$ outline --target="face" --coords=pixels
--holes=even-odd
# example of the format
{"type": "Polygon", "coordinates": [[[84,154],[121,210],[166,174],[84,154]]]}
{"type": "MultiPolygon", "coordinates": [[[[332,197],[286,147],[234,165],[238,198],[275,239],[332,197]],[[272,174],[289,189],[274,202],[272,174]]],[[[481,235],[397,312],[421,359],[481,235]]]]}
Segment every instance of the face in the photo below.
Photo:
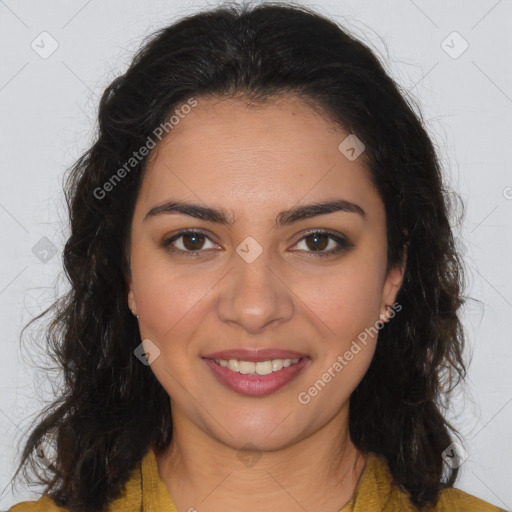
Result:
{"type": "Polygon", "coordinates": [[[265,451],[287,446],[320,430],[323,426],[348,413],[348,399],[371,363],[377,340],[374,327],[388,304],[393,304],[404,275],[398,267],[386,274],[386,218],[383,204],[360,157],[350,159],[337,147],[350,134],[334,126],[300,100],[290,98],[254,108],[235,100],[201,100],[158,145],[151,156],[138,198],[131,224],[129,306],[139,317],[140,334],[151,361],[150,367],[170,397],[174,423],[191,424],[222,443],[238,449],[249,441],[265,451]],[[227,359],[262,363],[255,366],[239,363],[239,370],[259,373],[276,370],[267,375],[245,375],[234,370],[236,362],[227,367],[216,352],[245,348],[246,354],[221,354],[227,359]],[[300,209],[306,205],[345,201],[345,208],[324,212],[300,209]],[[198,219],[197,210],[177,211],[170,202],[190,203],[204,208],[198,219]],[[290,366],[279,369],[283,359],[292,359],[290,366]],[[262,348],[284,351],[262,353],[262,348]],[[289,213],[299,208],[303,215],[289,213]]]}

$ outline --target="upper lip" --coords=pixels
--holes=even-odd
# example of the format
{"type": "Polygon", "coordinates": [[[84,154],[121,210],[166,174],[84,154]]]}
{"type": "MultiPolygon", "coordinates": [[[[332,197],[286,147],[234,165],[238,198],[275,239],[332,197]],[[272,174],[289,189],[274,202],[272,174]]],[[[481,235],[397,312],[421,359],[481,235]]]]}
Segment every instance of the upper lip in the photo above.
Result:
{"type": "Polygon", "coordinates": [[[221,359],[228,360],[232,359],[253,362],[277,359],[293,359],[307,357],[305,354],[294,351],[274,348],[260,349],[244,349],[241,348],[237,349],[231,349],[214,352],[201,357],[208,359],[221,359]]]}

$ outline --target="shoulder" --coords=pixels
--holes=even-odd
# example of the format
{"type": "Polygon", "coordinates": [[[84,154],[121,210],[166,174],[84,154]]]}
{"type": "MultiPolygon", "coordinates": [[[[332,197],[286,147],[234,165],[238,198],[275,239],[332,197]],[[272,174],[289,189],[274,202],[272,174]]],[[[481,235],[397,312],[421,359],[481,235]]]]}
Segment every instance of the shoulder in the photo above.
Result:
{"type": "MultiPolygon", "coordinates": [[[[369,456],[366,469],[363,473],[359,487],[359,500],[362,506],[359,510],[374,510],[378,504],[386,512],[414,512],[418,509],[410,502],[410,494],[394,481],[385,458],[373,452],[369,456]]],[[[443,488],[439,493],[435,505],[427,508],[428,512],[506,512],[505,510],[454,487],[443,488]]],[[[347,512],[352,509],[347,508],[347,512]]]]}
{"type": "MultiPolygon", "coordinates": [[[[140,482],[139,469],[136,467],[132,472],[119,495],[110,502],[107,507],[107,512],[115,512],[131,510],[138,510],[140,499],[140,482]]],[[[7,512],[69,512],[69,508],[64,506],[58,506],[49,494],[42,494],[37,501],[23,501],[12,506],[7,512]]],[[[143,464],[150,464],[152,461],[150,457],[152,453],[150,450],[144,459],[143,464]]],[[[145,492],[151,492],[149,487],[145,492]]]]}
{"type": "Polygon", "coordinates": [[[27,501],[21,502],[12,506],[7,512],[66,512],[67,509],[58,507],[52,499],[48,495],[44,495],[36,501],[27,501]]]}
{"type": "Polygon", "coordinates": [[[459,512],[471,511],[474,512],[506,512],[505,509],[500,508],[472,495],[465,492],[459,489],[453,488],[447,488],[440,491],[438,501],[436,506],[434,509],[435,512],[459,512]]]}

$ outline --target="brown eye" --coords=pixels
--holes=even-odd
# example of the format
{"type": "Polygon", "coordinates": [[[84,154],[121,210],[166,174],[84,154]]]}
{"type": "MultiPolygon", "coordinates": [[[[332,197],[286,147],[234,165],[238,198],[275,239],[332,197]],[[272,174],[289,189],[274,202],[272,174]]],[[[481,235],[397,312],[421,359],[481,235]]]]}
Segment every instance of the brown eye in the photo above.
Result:
{"type": "Polygon", "coordinates": [[[182,235],[183,240],[183,244],[187,250],[196,250],[201,249],[204,242],[205,236],[201,233],[186,233],[182,235]]]}
{"type": "Polygon", "coordinates": [[[205,250],[205,242],[209,241],[212,247],[206,247],[207,248],[215,248],[216,244],[213,244],[207,235],[201,232],[194,230],[190,230],[186,231],[182,231],[171,237],[163,241],[162,245],[165,249],[175,253],[180,253],[186,256],[198,256],[202,252],[207,252],[205,250]]]}
{"type": "Polygon", "coordinates": [[[329,240],[329,236],[323,233],[315,233],[304,238],[304,240],[308,240],[311,241],[311,244],[306,243],[311,250],[315,251],[320,250],[318,251],[322,251],[328,246],[329,240]]]}
{"type": "Polygon", "coordinates": [[[306,247],[304,252],[309,253],[307,257],[326,256],[334,255],[350,248],[354,246],[341,234],[335,234],[328,231],[320,231],[316,230],[308,233],[300,239],[297,245],[303,242],[306,247]],[[330,250],[324,250],[329,247],[330,247],[330,250]]]}

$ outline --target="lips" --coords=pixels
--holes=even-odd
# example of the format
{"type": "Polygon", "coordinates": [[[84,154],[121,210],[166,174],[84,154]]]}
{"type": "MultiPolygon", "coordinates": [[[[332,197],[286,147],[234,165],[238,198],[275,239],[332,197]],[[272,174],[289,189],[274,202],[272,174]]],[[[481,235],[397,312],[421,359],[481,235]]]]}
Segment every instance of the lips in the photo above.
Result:
{"type": "Polygon", "coordinates": [[[309,358],[306,354],[295,351],[280,349],[268,348],[266,349],[232,349],[219,351],[210,353],[203,356],[203,359],[221,359],[228,360],[232,359],[251,362],[263,361],[277,359],[284,359],[309,358]]]}
{"type": "MultiPolygon", "coordinates": [[[[272,394],[291,382],[299,376],[307,367],[311,362],[309,358],[305,357],[300,359],[297,363],[266,375],[258,375],[242,374],[217,364],[214,360],[207,358],[203,358],[203,361],[213,374],[219,383],[233,391],[241,395],[256,396],[264,396],[272,394]]],[[[224,351],[222,354],[227,355],[224,351]]]]}

